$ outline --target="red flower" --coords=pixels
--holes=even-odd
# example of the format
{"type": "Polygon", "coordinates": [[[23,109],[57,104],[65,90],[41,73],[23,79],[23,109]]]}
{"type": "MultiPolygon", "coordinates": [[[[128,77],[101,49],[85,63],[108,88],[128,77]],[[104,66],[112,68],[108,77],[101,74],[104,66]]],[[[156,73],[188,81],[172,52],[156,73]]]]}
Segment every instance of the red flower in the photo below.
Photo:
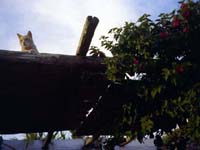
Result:
{"type": "Polygon", "coordinates": [[[184,67],[182,66],[177,66],[176,68],[176,72],[179,73],[183,73],[184,71],[184,67]]]}
{"type": "Polygon", "coordinates": [[[183,10],[189,9],[188,8],[188,4],[184,3],[182,3],[181,8],[183,10]]]}
{"type": "Polygon", "coordinates": [[[133,64],[136,65],[140,64],[139,63],[139,60],[136,58],[133,59],[133,64]]]}
{"type": "Polygon", "coordinates": [[[190,10],[187,10],[183,12],[183,16],[185,19],[189,19],[190,15],[190,10]]]}
{"type": "Polygon", "coordinates": [[[144,65],[140,65],[139,68],[139,70],[140,72],[144,72],[144,65]]]}
{"type": "Polygon", "coordinates": [[[165,39],[163,38],[167,38],[169,35],[169,33],[165,31],[166,32],[160,32],[160,38],[165,39]]]}
{"type": "Polygon", "coordinates": [[[189,27],[185,27],[183,30],[184,33],[188,33],[189,31],[189,27]]]}
{"type": "Polygon", "coordinates": [[[179,26],[180,26],[180,20],[175,17],[173,21],[172,22],[172,26],[175,28],[179,26]]]}
{"type": "Polygon", "coordinates": [[[181,6],[182,12],[182,16],[186,19],[188,19],[190,16],[190,11],[188,5],[189,4],[184,3],[183,2],[181,6]]]}

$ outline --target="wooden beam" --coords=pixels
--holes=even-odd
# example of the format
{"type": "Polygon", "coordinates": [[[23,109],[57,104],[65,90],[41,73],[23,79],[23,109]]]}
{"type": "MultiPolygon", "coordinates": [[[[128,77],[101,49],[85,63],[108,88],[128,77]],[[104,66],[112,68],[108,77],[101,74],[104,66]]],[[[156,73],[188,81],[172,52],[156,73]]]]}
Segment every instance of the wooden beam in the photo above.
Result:
{"type": "Polygon", "coordinates": [[[88,52],[89,48],[91,42],[96,28],[98,24],[99,20],[97,17],[88,16],[86,19],[82,32],[80,39],[79,44],[77,48],[76,55],[82,56],[86,56],[87,52],[88,52]]]}
{"type": "Polygon", "coordinates": [[[61,130],[74,129],[78,128],[84,119],[87,112],[96,101],[100,95],[104,93],[105,89],[109,83],[104,74],[106,69],[102,59],[98,59],[90,57],[85,57],[50,54],[42,54],[36,55],[24,52],[17,52],[0,50],[0,95],[1,105],[0,112],[1,116],[0,133],[40,132],[54,130],[61,130]]]}

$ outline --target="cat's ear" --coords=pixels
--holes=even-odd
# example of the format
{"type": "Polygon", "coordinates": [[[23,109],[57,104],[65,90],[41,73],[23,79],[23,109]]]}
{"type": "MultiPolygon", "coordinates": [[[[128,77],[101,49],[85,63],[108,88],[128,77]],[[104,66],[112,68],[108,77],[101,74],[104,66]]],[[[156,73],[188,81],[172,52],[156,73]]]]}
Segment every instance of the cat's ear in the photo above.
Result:
{"type": "Polygon", "coordinates": [[[31,31],[28,31],[27,35],[32,38],[32,35],[31,31]]]}
{"type": "Polygon", "coordinates": [[[21,39],[22,37],[22,35],[18,33],[17,34],[18,38],[21,39]]]}

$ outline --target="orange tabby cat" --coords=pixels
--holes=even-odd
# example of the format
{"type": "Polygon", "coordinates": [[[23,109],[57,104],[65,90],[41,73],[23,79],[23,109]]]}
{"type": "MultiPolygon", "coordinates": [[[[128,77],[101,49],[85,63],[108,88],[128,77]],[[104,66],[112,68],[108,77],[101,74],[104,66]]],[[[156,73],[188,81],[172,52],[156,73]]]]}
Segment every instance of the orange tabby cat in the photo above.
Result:
{"type": "Polygon", "coordinates": [[[32,53],[37,54],[39,53],[33,41],[32,35],[31,31],[28,31],[27,35],[22,35],[18,33],[17,35],[19,39],[22,50],[22,51],[27,52],[28,52],[32,53]]]}

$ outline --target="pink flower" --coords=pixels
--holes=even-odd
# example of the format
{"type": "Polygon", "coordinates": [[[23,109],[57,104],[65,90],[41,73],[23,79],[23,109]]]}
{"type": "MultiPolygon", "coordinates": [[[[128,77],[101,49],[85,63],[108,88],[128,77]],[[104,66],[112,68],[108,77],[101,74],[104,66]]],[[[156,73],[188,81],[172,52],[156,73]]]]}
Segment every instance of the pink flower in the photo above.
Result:
{"type": "Polygon", "coordinates": [[[176,68],[176,72],[179,73],[183,73],[184,71],[184,67],[182,66],[177,66],[176,68]]]}
{"type": "Polygon", "coordinates": [[[190,15],[190,11],[188,5],[189,4],[183,3],[182,3],[181,7],[182,11],[182,15],[185,19],[189,19],[190,15]]]}
{"type": "Polygon", "coordinates": [[[181,8],[183,10],[189,9],[188,8],[188,4],[184,3],[182,3],[181,8]]]}
{"type": "Polygon", "coordinates": [[[139,60],[136,58],[133,59],[133,64],[136,65],[140,64],[139,63],[139,60]]]}
{"type": "Polygon", "coordinates": [[[190,15],[190,10],[187,10],[183,12],[183,16],[185,19],[189,19],[189,18],[191,14],[190,15]]]}
{"type": "Polygon", "coordinates": [[[173,21],[172,22],[172,26],[175,28],[179,26],[180,26],[180,20],[175,17],[173,21]]]}
{"type": "Polygon", "coordinates": [[[169,35],[169,33],[165,31],[166,32],[160,32],[160,38],[164,39],[168,37],[169,35]]]}
{"type": "Polygon", "coordinates": [[[144,65],[141,64],[139,67],[139,71],[142,72],[144,72],[144,65]]]}
{"type": "Polygon", "coordinates": [[[185,27],[183,30],[184,33],[188,33],[189,31],[189,27],[185,27]]]}

